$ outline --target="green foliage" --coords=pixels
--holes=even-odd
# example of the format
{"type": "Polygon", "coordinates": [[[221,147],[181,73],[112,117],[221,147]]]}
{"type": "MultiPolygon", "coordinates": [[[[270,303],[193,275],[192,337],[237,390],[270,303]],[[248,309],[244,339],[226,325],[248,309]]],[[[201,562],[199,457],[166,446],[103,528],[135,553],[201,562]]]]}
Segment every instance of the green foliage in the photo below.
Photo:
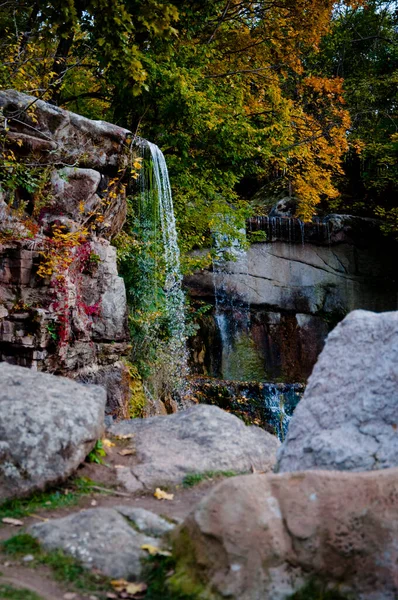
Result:
{"type": "Polygon", "coordinates": [[[56,342],[58,341],[58,328],[56,323],[54,322],[49,322],[47,325],[47,331],[51,339],[56,342]]]}
{"type": "Polygon", "coordinates": [[[81,496],[92,492],[92,482],[84,478],[74,478],[68,482],[63,486],[47,492],[38,492],[26,498],[18,499],[11,499],[0,505],[0,520],[5,517],[20,518],[28,516],[38,510],[52,510],[76,505],[81,496]]]}
{"type": "Polygon", "coordinates": [[[204,481],[213,479],[218,478],[226,478],[233,477],[237,475],[237,473],[233,471],[208,471],[203,473],[191,473],[186,475],[183,480],[183,487],[188,488],[193,487],[204,481]]]}
{"type": "Polygon", "coordinates": [[[331,588],[328,586],[320,583],[316,581],[311,581],[307,584],[300,590],[291,596],[290,595],[290,600],[353,600],[352,595],[348,596],[339,592],[337,588],[331,588]]]}
{"type": "Polygon", "coordinates": [[[35,560],[28,564],[33,567],[38,564],[45,565],[51,569],[54,576],[57,580],[68,584],[78,591],[85,592],[104,592],[112,590],[109,579],[104,576],[89,571],[84,568],[81,563],[72,557],[66,555],[61,551],[57,551],[47,552],[42,549],[38,541],[28,534],[21,533],[8,539],[1,544],[2,550],[7,554],[15,558],[28,554],[32,554],[35,560]]]}
{"type": "Polygon", "coordinates": [[[0,598],[3,600],[43,600],[43,598],[34,592],[24,588],[16,588],[8,584],[4,584],[0,583],[0,598]]]}
{"type": "Polygon", "coordinates": [[[6,540],[2,544],[2,548],[5,553],[11,556],[16,557],[26,554],[31,554],[35,555],[41,552],[41,548],[39,542],[34,538],[28,534],[22,533],[14,536],[6,540]]]}
{"type": "Polygon", "coordinates": [[[143,418],[145,409],[147,404],[147,400],[144,389],[142,379],[138,370],[137,366],[128,361],[124,359],[123,364],[127,367],[129,379],[128,383],[130,391],[129,410],[129,418],[143,418]]]}
{"type": "Polygon", "coordinates": [[[103,459],[106,455],[106,451],[103,447],[102,440],[98,439],[100,440],[97,440],[94,447],[91,451],[86,457],[86,461],[90,463],[103,464],[103,459]]]}

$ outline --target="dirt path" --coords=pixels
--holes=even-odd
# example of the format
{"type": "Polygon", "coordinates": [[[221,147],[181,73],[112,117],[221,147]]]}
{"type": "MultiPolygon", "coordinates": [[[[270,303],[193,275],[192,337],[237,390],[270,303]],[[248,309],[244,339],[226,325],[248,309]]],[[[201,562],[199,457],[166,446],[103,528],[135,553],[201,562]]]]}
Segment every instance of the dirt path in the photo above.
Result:
{"type": "MultiPolygon", "coordinates": [[[[27,530],[30,525],[39,521],[57,518],[88,508],[99,507],[111,507],[123,505],[144,508],[178,522],[182,521],[195,505],[220,480],[214,479],[203,481],[193,487],[185,488],[181,485],[168,489],[174,496],[173,500],[159,500],[155,498],[152,491],[129,494],[123,489],[116,486],[115,469],[117,464],[126,465],[129,461],[124,457],[119,455],[121,445],[117,445],[107,453],[106,462],[108,466],[93,464],[85,464],[77,472],[77,477],[88,477],[101,487],[108,491],[93,490],[90,494],[82,495],[74,506],[59,508],[53,510],[44,506],[34,511],[34,515],[22,518],[23,526],[17,527],[0,523],[0,542],[27,530]]],[[[98,600],[102,598],[106,598],[106,594],[79,594],[66,585],[54,581],[51,570],[44,565],[37,565],[33,567],[23,562],[23,558],[18,560],[0,553],[0,584],[8,584],[16,588],[22,588],[36,593],[42,600],[61,600],[69,598],[68,594],[77,594],[69,600],[98,600]]],[[[21,589],[20,593],[11,598],[21,600],[25,600],[26,592],[21,589]]],[[[4,599],[0,591],[0,600],[4,599]]]]}

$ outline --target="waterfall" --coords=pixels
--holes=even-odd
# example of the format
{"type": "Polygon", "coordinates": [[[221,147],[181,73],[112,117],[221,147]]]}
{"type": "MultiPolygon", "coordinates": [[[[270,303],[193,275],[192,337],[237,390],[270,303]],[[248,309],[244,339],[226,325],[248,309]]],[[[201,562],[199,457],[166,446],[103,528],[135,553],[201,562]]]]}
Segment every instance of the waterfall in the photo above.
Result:
{"type": "MultiPolygon", "coordinates": [[[[233,260],[242,277],[247,285],[249,277],[247,253],[242,242],[236,238],[232,238],[221,230],[216,228],[213,232],[214,249],[213,266],[213,281],[215,301],[215,319],[222,343],[221,370],[222,376],[226,379],[250,379],[259,375],[259,365],[258,357],[253,353],[252,342],[250,338],[250,305],[246,298],[231,287],[231,274],[229,270],[230,261],[233,260]]],[[[241,230],[242,236],[246,233],[241,230]]]]}
{"type": "Polygon", "coordinates": [[[155,186],[157,197],[163,243],[165,264],[165,279],[164,288],[166,300],[167,311],[170,318],[170,328],[173,335],[176,348],[182,344],[185,348],[185,300],[182,288],[182,278],[180,266],[180,253],[177,238],[177,232],[170,184],[166,162],[163,154],[156,144],[147,142],[152,158],[153,172],[155,180],[155,186]]]}
{"type": "Polygon", "coordinates": [[[141,138],[135,138],[134,147],[139,149],[142,162],[139,179],[140,187],[139,205],[137,209],[139,225],[142,238],[147,244],[146,251],[149,255],[147,271],[147,288],[145,306],[162,306],[167,318],[167,341],[163,347],[164,354],[163,361],[167,363],[161,370],[167,370],[170,381],[166,381],[167,390],[174,396],[177,391],[177,399],[181,405],[181,397],[185,395],[185,378],[188,373],[188,362],[186,346],[185,297],[182,287],[182,277],[180,265],[180,252],[171,189],[165,157],[158,146],[141,138]]]}

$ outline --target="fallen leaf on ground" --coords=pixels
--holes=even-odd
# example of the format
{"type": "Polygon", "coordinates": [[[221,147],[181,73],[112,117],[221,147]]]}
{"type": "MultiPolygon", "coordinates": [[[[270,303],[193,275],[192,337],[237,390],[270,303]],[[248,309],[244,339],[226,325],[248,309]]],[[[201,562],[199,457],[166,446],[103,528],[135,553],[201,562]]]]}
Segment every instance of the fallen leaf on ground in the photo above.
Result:
{"type": "Polygon", "coordinates": [[[47,518],[42,517],[33,513],[28,513],[28,516],[34,518],[35,518],[44,522],[48,522],[49,519],[47,518]]]}
{"type": "Polygon", "coordinates": [[[127,580],[123,579],[119,579],[115,580],[111,580],[111,584],[117,592],[124,591],[129,583],[127,580]]]}
{"type": "Polygon", "coordinates": [[[144,583],[129,583],[126,588],[125,591],[129,594],[133,595],[145,592],[146,591],[148,586],[144,583]]]}
{"type": "Polygon", "coordinates": [[[115,443],[106,438],[105,438],[103,439],[102,440],[102,444],[105,448],[106,447],[110,448],[115,446],[115,443]]]}
{"type": "Polygon", "coordinates": [[[152,556],[160,555],[163,556],[171,556],[171,553],[167,551],[159,549],[159,548],[150,544],[145,544],[141,546],[141,549],[145,550],[152,556]]]}
{"type": "Polygon", "coordinates": [[[118,435],[117,434],[116,439],[122,440],[125,439],[130,439],[135,435],[131,433],[130,434],[118,435]]]}
{"type": "Polygon", "coordinates": [[[23,521],[17,519],[5,517],[5,518],[2,519],[2,523],[14,526],[22,526],[24,525],[23,521]]]}
{"type": "Polygon", "coordinates": [[[160,500],[173,500],[174,496],[174,494],[170,494],[166,492],[160,488],[156,488],[156,490],[154,494],[154,497],[160,500]]]}
{"type": "Polygon", "coordinates": [[[131,455],[135,454],[135,453],[134,449],[128,448],[127,448],[118,452],[119,455],[124,456],[131,455]]]}

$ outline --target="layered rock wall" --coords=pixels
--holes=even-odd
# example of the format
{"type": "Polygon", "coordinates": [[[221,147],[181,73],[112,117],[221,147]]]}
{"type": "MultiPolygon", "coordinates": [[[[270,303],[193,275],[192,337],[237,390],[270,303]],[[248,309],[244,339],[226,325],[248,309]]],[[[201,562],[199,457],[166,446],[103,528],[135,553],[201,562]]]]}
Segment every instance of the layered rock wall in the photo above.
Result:
{"type": "Polygon", "coordinates": [[[192,345],[193,370],[198,373],[229,379],[295,382],[307,379],[323,346],[326,335],[348,312],[360,308],[378,312],[396,309],[398,285],[395,261],[397,246],[381,234],[376,221],[343,215],[330,215],[324,222],[305,224],[294,218],[266,218],[251,219],[247,224],[248,235],[255,241],[262,235],[267,241],[252,243],[248,251],[235,262],[226,262],[221,272],[201,271],[187,278],[186,283],[191,297],[215,305],[215,311],[202,320],[198,334],[192,345]]]}
{"type": "Polygon", "coordinates": [[[126,216],[126,186],[123,179],[129,164],[130,142],[128,131],[101,121],[92,121],[15,91],[0,92],[0,117],[2,156],[5,166],[0,182],[0,360],[103,385],[108,391],[107,413],[128,417],[129,376],[121,358],[128,353],[127,303],[124,283],[117,273],[116,252],[109,240],[121,230],[126,216]]]}

